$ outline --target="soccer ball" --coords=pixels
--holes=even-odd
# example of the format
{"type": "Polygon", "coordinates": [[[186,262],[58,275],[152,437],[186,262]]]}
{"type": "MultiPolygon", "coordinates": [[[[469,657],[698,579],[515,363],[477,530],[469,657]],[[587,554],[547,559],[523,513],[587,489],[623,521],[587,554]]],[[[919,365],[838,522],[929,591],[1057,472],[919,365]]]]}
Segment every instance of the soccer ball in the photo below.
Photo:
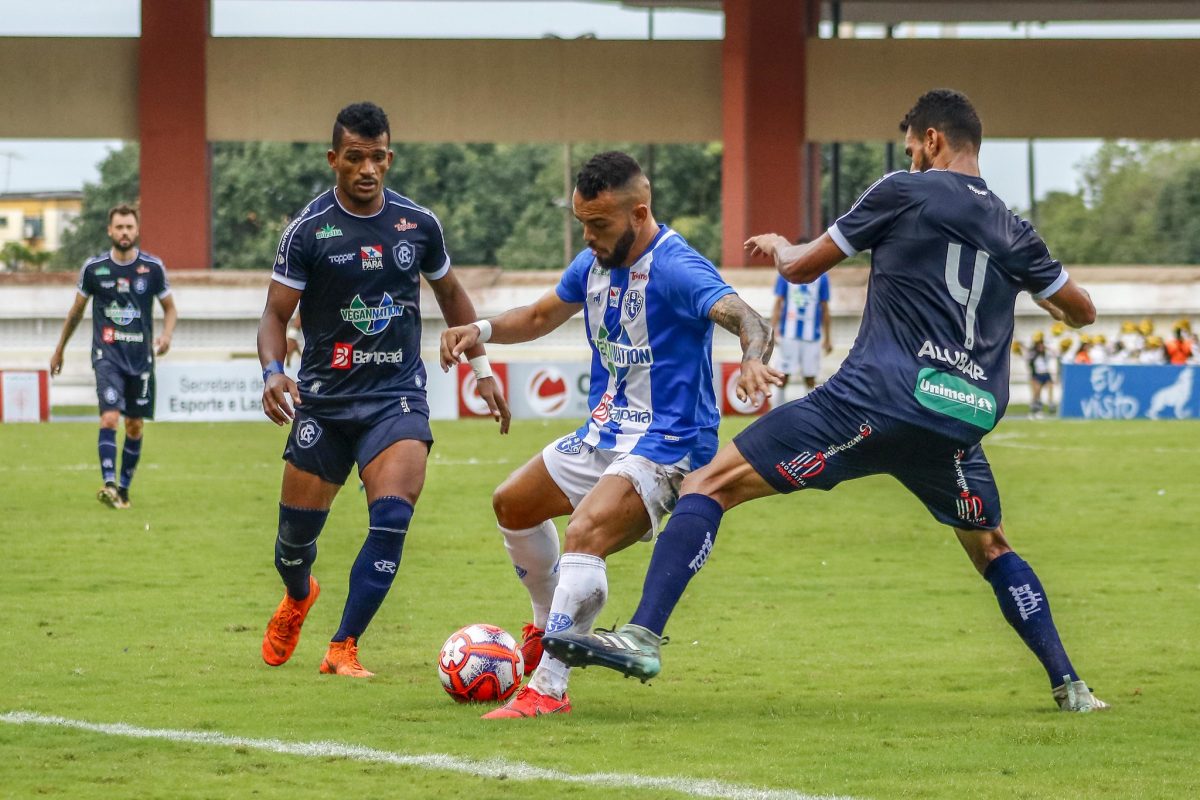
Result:
{"type": "Polygon", "coordinates": [[[503,701],[512,695],[520,684],[523,673],[523,655],[514,637],[499,627],[487,624],[474,624],[463,627],[450,636],[441,649],[438,666],[440,679],[447,693],[459,703],[503,701]]]}

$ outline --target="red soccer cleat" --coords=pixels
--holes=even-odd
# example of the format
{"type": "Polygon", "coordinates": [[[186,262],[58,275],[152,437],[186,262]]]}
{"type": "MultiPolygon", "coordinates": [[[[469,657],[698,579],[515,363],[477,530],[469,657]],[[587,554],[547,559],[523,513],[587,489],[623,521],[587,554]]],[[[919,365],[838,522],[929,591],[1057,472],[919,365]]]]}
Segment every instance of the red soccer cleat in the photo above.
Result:
{"type": "Polygon", "coordinates": [[[532,623],[528,623],[522,629],[523,636],[520,648],[523,657],[524,669],[524,675],[527,677],[532,674],[540,662],[543,654],[542,638],[545,630],[537,627],[532,623]]]}
{"type": "Polygon", "coordinates": [[[303,600],[296,600],[286,593],[267,627],[262,644],[262,656],[267,665],[278,666],[290,659],[298,643],[302,625],[311,607],[319,596],[320,588],[315,578],[310,575],[308,596],[303,600]]]}
{"type": "Polygon", "coordinates": [[[571,707],[568,697],[564,694],[561,700],[541,693],[527,685],[522,686],[514,698],[504,705],[482,716],[483,719],[497,719],[535,717],[551,714],[563,714],[571,712],[571,707]]]}

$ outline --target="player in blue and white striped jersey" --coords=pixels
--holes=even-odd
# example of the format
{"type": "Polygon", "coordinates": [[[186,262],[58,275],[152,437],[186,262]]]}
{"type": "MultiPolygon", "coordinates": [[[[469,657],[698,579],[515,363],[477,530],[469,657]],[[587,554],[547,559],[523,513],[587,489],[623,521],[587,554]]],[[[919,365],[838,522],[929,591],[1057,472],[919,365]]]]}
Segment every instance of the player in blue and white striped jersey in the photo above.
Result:
{"type": "Polygon", "coordinates": [[[531,305],[509,310],[498,317],[447,330],[442,337],[442,365],[449,370],[465,351],[483,341],[514,343],[541,338],[583,309],[591,355],[590,417],[575,431],[555,441],[509,477],[494,493],[493,504],[514,568],[531,595],[534,619],[526,628],[522,647],[532,679],[509,704],[485,716],[490,718],[525,717],[570,711],[566,690],[569,667],[550,656],[542,657],[542,631],[589,631],[607,598],[606,557],[642,539],[649,539],[673,507],[684,475],[710,461],[716,451],[719,418],[713,387],[711,343],[714,322],[739,336],[744,350],[739,395],[760,397],[782,383],[783,375],[767,366],[772,340],[769,324],[742,301],[708,262],[669,227],[656,223],[650,208],[651,186],[633,157],[611,151],[591,158],[579,173],[572,203],[588,247],[571,262],[556,288],[531,305]],[[569,514],[564,553],[559,558],[559,541],[553,518],[569,514]]]}

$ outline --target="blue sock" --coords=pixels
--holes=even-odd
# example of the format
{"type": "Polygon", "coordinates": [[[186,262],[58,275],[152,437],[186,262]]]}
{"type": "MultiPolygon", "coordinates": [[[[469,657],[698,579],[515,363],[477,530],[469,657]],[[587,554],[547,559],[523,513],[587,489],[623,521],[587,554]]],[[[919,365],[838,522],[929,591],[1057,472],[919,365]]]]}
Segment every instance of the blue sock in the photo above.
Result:
{"type": "Polygon", "coordinates": [[[328,515],[328,509],[303,509],[286,506],[281,503],[279,507],[278,533],[275,545],[275,565],[284,582],[288,595],[297,600],[303,600],[309,595],[309,578],[317,553],[316,542],[328,515]]]}
{"type": "Polygon", "coordinates": [[[642,597],[631,623],[644,627],[661,636],[669,617],[691,579],[703,566],[712,550],[723,513],[721,505],[705,495],[691,494],[680,498],[667,525],[658,538],[644,583],[642,597]]]}
{"type": "Polygon", "coordinates": [[[116,430],[102,427],[99,430],[98,445],[98,452],[103,481],[107,484],[116,482],[116,430]]]}
{"type": "Polygon", "coordinates": [[[402,554],[404,540],[413,512],[413,506],[401,498],[388,496],[377,499],[369,507],[369,533],[350,572],[350,586],[340,626],[332,641],[338,642],[350,637],[360,637],[383,602],[393,582],[402,554]]]}
{"type": "Polygon", "coordinates": [[[126,435],[123,449],[120,472],[120,480],[119,485],[121,489],[129,489],[140,458],[142,438],[133,439],[126,435]]]}
{"type": "Polygon", "coordinates": [[[993,560],[984,571],[984,578],[990,582],[1006,619],[1046,669],[1052,687],[1062,684],[1064,676],[1069,676],[1072,681],[1079,679],[1065,651],[1053,621],[1043,587],[1031,567],[1014,552],[1010,551],[993,560]]]}

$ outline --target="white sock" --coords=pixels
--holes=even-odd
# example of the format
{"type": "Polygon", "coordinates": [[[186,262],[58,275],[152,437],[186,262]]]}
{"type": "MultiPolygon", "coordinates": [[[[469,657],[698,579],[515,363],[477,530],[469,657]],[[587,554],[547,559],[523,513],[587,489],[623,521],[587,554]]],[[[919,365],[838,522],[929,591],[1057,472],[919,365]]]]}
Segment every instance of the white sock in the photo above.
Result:
{"type": "Polygon", "coordinates": [[[550,519],[533,528],[514,530],[498,527],[504,536],[506,549],[521,581],[529,593],[533,612],[533,624],[540,629],[545,629],[548,615],[558,581],[559,539],[557,529],[550,519]]]}
{"type": "MultiPolygon", "coordinates": [[[[605,560],[600,557],[578,553],[564,553],[559,561],[559,578],[549,616],[548,632],[565,630],[575,633],[589,633],[606,601],[608,589],[605,560]]],[[[560,699],[566,692],[570,668],[549,654],[545,653],[529,685],[537,691],[560,699]]]]}

